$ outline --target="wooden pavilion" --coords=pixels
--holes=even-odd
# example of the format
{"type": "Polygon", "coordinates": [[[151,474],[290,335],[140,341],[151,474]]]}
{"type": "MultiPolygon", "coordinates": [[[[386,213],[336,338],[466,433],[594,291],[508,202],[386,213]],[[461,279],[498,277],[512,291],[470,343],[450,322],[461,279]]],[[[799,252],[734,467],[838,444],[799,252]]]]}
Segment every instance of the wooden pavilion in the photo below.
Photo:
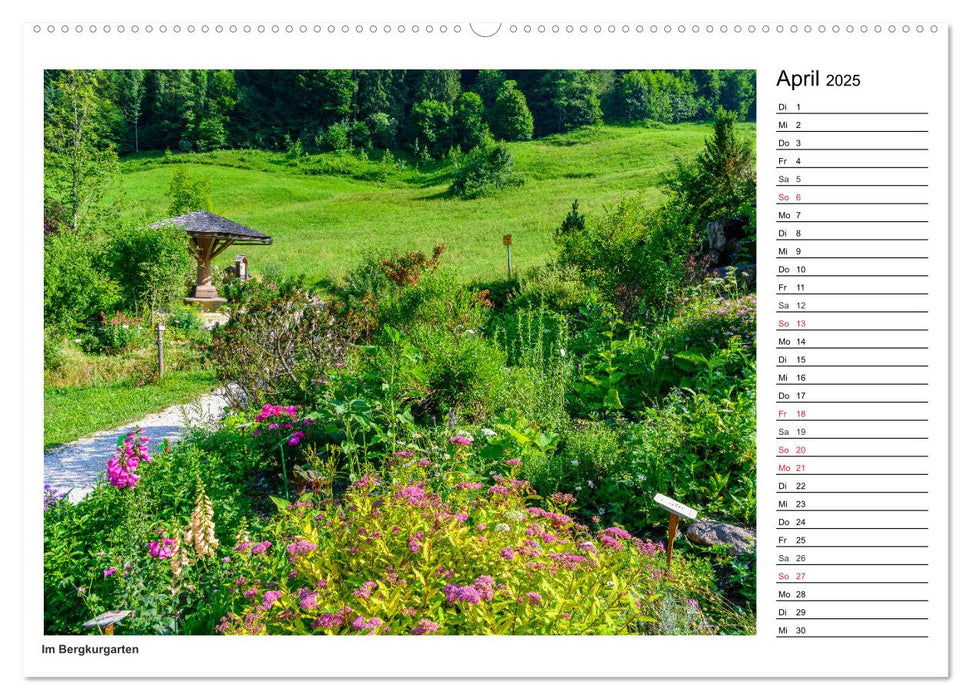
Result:
{"type": "Polygon", "coordinates": [[[215,306],[226,300],[218,297],[218,293],[212,282],[212,260],[220,253],[232,244],[243,245],[269,245],[273,242],[270,236],[207,211],[197,211],[149,224],[153,228],[173,227],[184,231],[190,237],[191,251],[197,262],[197,273],[196,282],[191,295],[184,300],[207,306],[215,306]]]}

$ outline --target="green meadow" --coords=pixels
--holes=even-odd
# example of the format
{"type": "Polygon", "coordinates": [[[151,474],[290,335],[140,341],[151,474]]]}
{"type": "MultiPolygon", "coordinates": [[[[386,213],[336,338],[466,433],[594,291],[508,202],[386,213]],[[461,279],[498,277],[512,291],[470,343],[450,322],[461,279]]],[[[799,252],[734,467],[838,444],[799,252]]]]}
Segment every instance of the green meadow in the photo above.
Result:
{"type": "MultiPolygon", "coordinates": [[[[607,204],[626,196],[641,196],[650,204],[662,201],[662,180],[677,158],[690,158],[702,149],[711,129],[708,123],[670,125],[589,127],[533,141],[508,144],[524,183],[487,198],[464,200],[446,196],[457,165],[447,160],[418,167],[380,151],[297,156],[263,151],[237,150],[195,154],[140,155],[122,159],[122,176],[115,193],[124,197],[128,208],[147,221],[165,218],[169,202],[167,192],[176,168],[187,167],[192,176],[209,180],[214,212],[273,236],[271,247],[232,247],[219,258],[216,270],[227,266],[236,254],[245,252],[255,273],[270,267],[290,275],[304,275],[309,283],[342,273],[354,265],[363,251],[373,249],[431,249],[437,242],[446,244],[445,262],[464,279],[493,279],[505,273],[506,257],[501,236],[512,234],[514,269],[545,263],[552,255],[551,237],[577,198],[583,213],[594,216],[607,204]]],[[[742,133],[754,136],[754,123],[740,124],[742,133]]]]}

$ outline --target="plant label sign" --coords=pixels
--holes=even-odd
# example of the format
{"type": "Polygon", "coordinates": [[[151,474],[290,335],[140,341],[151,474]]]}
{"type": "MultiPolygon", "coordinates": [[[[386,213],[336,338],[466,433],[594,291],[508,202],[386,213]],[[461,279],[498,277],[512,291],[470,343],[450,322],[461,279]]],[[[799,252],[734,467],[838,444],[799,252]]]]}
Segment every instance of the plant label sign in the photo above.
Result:
{"type": "Polygon", "coordinates": [[[510,234],[504,234],[503,237],[503,243],[506,247],[511,246],[512,242],[512,235],[510,234]]]}
{"type": "Polygon", "coordinates": [[[668,512],[681,518],[692,520],[697,519],[698,511],[662,494],[659,493],[655,495],[654,500],[658,505],[668,512]]]}

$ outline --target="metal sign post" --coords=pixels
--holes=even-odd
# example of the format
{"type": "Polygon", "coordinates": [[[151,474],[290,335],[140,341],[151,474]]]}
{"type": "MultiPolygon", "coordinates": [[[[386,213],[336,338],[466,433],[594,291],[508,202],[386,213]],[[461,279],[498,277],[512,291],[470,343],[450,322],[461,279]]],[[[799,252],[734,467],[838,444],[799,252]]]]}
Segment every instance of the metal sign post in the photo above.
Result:
{"type": "Polygon", "coordinates": [[[679,523],[679,518],[683,518],[694,521],[697,517],[697,511],[658,492],[653,499],[660,507],[669,512],[667,555],[667,570],[670,571],[671,567],[673,549],[674,541],[676,537],[679,523]]]}
{"type": "Polygon", "coordinates": [[[160,379],[164,373],[164,342],[163,338],[165,329],[164,323],[159,322],[157,326],[157,344],[158,366],[158,375],[160,379]]]}
{"type": "Polygon", "coordinates": [[[511,234],[503,234],[503,243],[506,247],[507,251],[507,278],[511,279],[511,252],[512,238],[511,234]]]}

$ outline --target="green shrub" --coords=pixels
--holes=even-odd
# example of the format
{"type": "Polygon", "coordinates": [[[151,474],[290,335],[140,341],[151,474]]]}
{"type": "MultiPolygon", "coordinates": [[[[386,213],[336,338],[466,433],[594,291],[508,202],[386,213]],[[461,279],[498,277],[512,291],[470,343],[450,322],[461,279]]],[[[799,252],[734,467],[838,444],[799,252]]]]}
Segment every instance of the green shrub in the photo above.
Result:
{"type": "MultiPolygon", "coordinates": [[[[662,408],[648,411],[643,422],[631,429],[627,469],[614,475],[615,486],[625,492],[618,502],[632,504],[641,503],[655,492],[662,492],[699,510],[703,517],[753,524],[755,517],[756,416],[754,375],[721,392],[701,393],[674,391],[662,408]]],[[[660,526],[667,517],[659,511],[651,511],[647,524],[660,526]]]]}
{"type": "Polygon", "coordinates": [[[507,363],[510,367],[505,388],[502,393],[505,406],[518,412],[541,425],[553,428],[565,424],[568,419],[566,408],[572,378],[573,357],[567,350],[569,329],[565,317],[540,307],[521,309],[513,314],[508,313],[495,317],[492,332],[498,344],[505,351],[507,363]]]}
{"type": "Polygon", "coordinates": [[[620,513],[613,512],[607,513],[605,500],[600,490],[603,482],[608,480],[614,468],[621,460],[621,435],[619,431],[597,421],[584,421],[576,423],[566,434],[556,455],[523,472],[542,494],[550,495],[556,492],[570,493],[574,496],[580,513],[588,518],[606,516],[605,521],[628,522],[616,517],[620,513]]]}
{"type": "Polygon", "coordinates": [[[589,296],[589,290],[584,284],[578,266],[549,264],[548,265],[529,269],[521,277],[518,290],[513,299],[513,307],[518,308],[530,307],[535,308],[543,307],[565,313],[576,313],[589,296]]]}
{"type": "Polygon", "coordinates": [[[213,331],[210,355],[221,379],[233,383],[248,400],[260,403],[278,403],[301,402],[306,364],[311,373],[322,371],[345,357],[349,345],[359,340],[364,334],[363,322],[357,314],[348,311],[341,302],[323,301],[300,287],[298,279],[278,284],[250,280],[243,285],[237,302],[228,307],[228,320],[213,331]]]}
{"type": "Polygon", "coordinates": [[[524,94],[516,88],[516,81],[509,80],[504,82],[498,91],[489,121],[492,132],[499,139],[510,141],[520,141],[532,138],[534,127],[533,115],[530,111],[524,94]]]}
{"type": "Polygon", "coordinates": [[[168,212],[170,216],[179,216],[193,211],[206,210],[212,210],[211,187],[208,180],[193,177],[185,166],[180,166],[175,172],[170,183],[168,194],[171,200],[168,212]]]}
{"type": "Polygon", "coordinates": [[[146,331],[140,319],[128,316],[120,312],[116,312],[110,315],[101,312],[100,323],[93,334],[86,336],[88,341],[85,351],[99,353],[104,352],[114,354],[133,348],[148,338],[146,331]]]}
{"type": "Polygon", "coordinates": [[[449,189],[451,195],[467,199],[472,199],[493,194],[505,188],[522,184],[523,178],[515,173],[513,156],[505,145],[485,143],[477,146],[470,151],[449,189]]]}
{"type": "Polygon", "coordinates": [[[155,311],[165,309],[185,295],[191,282],[194,265],[188,246],[186,233],[173,227],[155,229],[142,226],[120,226],[113,234],[108,246],[106,256],[111,276],[118,284],[122,308],[155,311]]]}
{"type": "Polygon", "coordinates": [[[179,304],[172,309],[168,318],[168,322],[172,327],[182,330],[199,330],[202,326],[202,315],[194,306],[187,304],[179,304]]]}
{"type": "Polygon", "coordinates": [[[444,329],[426,329],[415,338],[423,356],[418,370],[427,378],[424,395],[416,404],[421,413],[432,416],[443,416],[450,412],[462,419],[479,424],[492,414],[504,385],[505,356],[491,341],[476,334],[467,332],[456,335],[444,329]]]}
{"type": "Polygon", "coordinates": [[[232,560],[233,572],[225,581],[233,596],[233,612],[224,618],[216,630],[225,634],[619,634],[653,633],[659,591],[676,588],[659,572],[663,547],[633,537],[619,527],[592,533],[553,506],[549,511],[529,496],[529,484],[500,477],[491,489],[451,471],[443,476],[443,490],[437,494],[423,481],[382,482],[369,475],[353,485],[339,504],[303,499],[301,509],[283,505],[266,540],[242,542],[232,560]]]}
{"type": "Polygon", "coordinates": [[[44,328],[56,334],[73,334],[80,328],[95,319],[101,311],[113,311],[121,300],[121,291],[118,280],[109,275],[102,261],[103,250],[97,243],[69,232],[53,234],[44,241],[44,328]]]}
{"type": "Polygon", "coordinates": [[[342,121],[330,125],[327,129],[323,138],[323,145],[327,150],[340,152],[348,150],[350,144],[349,131],[350,126],[348,122],[342,121]]]}
{"type": "Polygon", "coordinates": [[[379,339],[365,357],[363,369],[367,375],[386,384],[402,405],[410,405],[415,417],[427,423],[448,420],[451,414],[453,420],[481,422],[493,413],[499,401],[504,384],[505,358],[504,353],[489,340],[472,331],[456,333],[445,327],[422,326],[409,337],[387,325],[384,329],[385,339],[379,339]]]}
{"type": "Polygon", "coordinates": [[[628,318],[669,308],[684,279],[686,257],[695,243],[694,234],[688,229],[681,228],[666,209],[649,210],[638,199],[626,198],[607,208],[602,216],[581,226],[564,226],[554,235],[560,264],[577,266],[585,281],[601,290],[628,318]]]}

